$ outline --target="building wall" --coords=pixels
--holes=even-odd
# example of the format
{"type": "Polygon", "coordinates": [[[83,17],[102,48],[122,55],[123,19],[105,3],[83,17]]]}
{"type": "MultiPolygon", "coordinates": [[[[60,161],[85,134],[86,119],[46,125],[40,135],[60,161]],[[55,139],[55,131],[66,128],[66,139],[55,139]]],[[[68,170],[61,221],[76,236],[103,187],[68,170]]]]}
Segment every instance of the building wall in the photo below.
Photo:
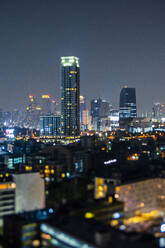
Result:
{"type": "Polygon", "coordinates": [[[44,180],[40,178],[40,173],[27,173],[25,174],[18,174],[14,175],[16,186],[15,203],[15,207],[16,213],[18,213],[26,211],[30,211],[38,209],[42,209],[45,208],[45,193],[44,180]]]}
{"type": "Polygon", "coordinates": [[[124,211],[129,214],[132,215],[135,211],[148,212],[155,210],[165,211],[165,179],[155,178],[153,179],[149,179],[133,183],[118,186],[117,185],[115,189],[116,193],[116,198],[121,201],[124,201],[124,211]]]}
{"type": "Polygon", "coordinates": [[[136,95],[135,88],[131,88],[123,87],[120,94],[120,108],[119,115],[120,121],[124,121],[128,120],[132,118],[136,118],[137,114],[136,103],[136,95]]]}
{"type": "Polygon", "coordinates": [[[7,182],[3,183],[0,183],[0,218],[4,216],[5,215],[13,214],[15,211],[15,188],[16,186],[14,182],[7,182]]]}

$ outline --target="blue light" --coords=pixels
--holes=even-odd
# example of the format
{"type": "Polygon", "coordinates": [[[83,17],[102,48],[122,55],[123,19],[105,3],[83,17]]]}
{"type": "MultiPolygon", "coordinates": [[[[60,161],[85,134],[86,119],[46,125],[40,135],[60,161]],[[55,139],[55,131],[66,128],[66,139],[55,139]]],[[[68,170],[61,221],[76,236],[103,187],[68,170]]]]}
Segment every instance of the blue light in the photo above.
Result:
{"type": "Polygon", "coordinates": [[[121,216],[122,215],[118,212],[115,212],[113,215],[114,220],[115,219],[119,219],[121,216]]]}
{"type": "Polygon", "coordinates": [[[163,232],[165,232],[165,224],[162,224],[160,227],[160,231],[163,232]]]}
{"type": "Polygon", "coordinates": [[[54,210],[51,208],[48,210],[49,214],[53,214],[54,210]]]}

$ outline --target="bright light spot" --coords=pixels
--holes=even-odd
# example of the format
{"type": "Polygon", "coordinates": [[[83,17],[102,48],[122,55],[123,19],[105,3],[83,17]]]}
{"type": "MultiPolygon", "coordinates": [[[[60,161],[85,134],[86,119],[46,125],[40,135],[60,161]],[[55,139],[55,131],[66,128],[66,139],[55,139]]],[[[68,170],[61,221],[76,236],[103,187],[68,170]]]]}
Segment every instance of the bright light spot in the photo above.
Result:
{"type": "Polygon", "coordinates": [[[123,231],[127,228],[126,227],[125,225],[121,225],[119,228],[119,230],[123,231]]]}
{"type": "Polygon", "coordinates": [[[32,243],[33,246],[35,247],[39,247],[40,245],[40,241],[38,240],[34,240],[32,243]]]}
{"type": "Polygon", "coordinates": [[[113,215],[114,220],[115,219],[119,219],[121,216],[119,212],[115,212],[113,215]]]}
{"type": "Polygon", "coordinates": [[[61,176],[63,178],[65,178],[65,173],[62,173],[61,176]]]}
{"type": "Polygon", "coordinates": [[[118,225],[118,220],[112,220],[110,223],[111,226],[115,226],[118,225]]]}
{"type": "Polygon", "coordinates": [[[91,212],[86,212],[84,216],[87,220],[88,219],[94,218],[94,214],[91,212]]]}
{"type": "Polygon", "coordinates": [[[51,208],[47,211],[51,214],[53,214],[54,210],[51,208]]]}
{"type": "Polygon", "coordinates": [[[120,195],[116,194],[113,196],[117,199],[120,197],[118,196],[120,195]]]}
{"type": "Polygon", "coordinates": [[[114,160],[109,160],[104,162],[105,165],[115,163],[117,162],[117,159],[112,159],[114,160]]]}
{"type": "Polygon", "coordinates": [[[67,177],[70,177],[70,173],[68,171],[66,174],[67,177]]]}
{"type": "Polygon", "coordinates": [[[163,232],[165,232],[165,224],[162,224],[160,227],[160,231],[163,232]]]}

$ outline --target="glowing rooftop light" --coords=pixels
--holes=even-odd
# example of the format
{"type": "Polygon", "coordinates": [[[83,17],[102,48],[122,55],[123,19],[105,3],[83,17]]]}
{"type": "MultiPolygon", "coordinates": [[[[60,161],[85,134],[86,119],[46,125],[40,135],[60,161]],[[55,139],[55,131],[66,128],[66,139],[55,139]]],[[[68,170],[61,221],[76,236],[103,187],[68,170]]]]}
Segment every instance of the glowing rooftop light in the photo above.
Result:
{"type": "Polygon", "coordinates": [[[74,56],[69,56],[65,57],[61,57],[61,65],[64,66],[74,66],[79,67],[79,58],[74,56]]]}

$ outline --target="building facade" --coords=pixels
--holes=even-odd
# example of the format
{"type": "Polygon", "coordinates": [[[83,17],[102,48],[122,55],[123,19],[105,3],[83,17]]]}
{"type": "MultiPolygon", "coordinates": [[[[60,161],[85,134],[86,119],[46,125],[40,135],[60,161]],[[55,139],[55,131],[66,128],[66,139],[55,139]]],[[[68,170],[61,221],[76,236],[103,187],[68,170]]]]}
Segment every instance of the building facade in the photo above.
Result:
{"type": "Polygon", "coordinates": [[[60,136],[61,134],[61,127],[60,129],[61,123],[61,117],[57,115],[43,115],[45,116],[40,116],[40,136],[60,136]]]}
{"type": "Polygon", "coordinates": [[[61,57],[61,127],[62,131],[61,132],[62,136],[69,137],[75,137],[79,136],[80,132],[80,73],[79,58],[72,56],[68,56],[70,57],[61,57]]]}
{"type": "Polygon", "coordinates": [[[131,88],[125,87],[121,89],[120,96],[119,116],[120,126],[122,127],[126,125],[124,124],[128,124],[132,119],[137,117],[136,99],[136,93],[135,88],[131,88]]]}

